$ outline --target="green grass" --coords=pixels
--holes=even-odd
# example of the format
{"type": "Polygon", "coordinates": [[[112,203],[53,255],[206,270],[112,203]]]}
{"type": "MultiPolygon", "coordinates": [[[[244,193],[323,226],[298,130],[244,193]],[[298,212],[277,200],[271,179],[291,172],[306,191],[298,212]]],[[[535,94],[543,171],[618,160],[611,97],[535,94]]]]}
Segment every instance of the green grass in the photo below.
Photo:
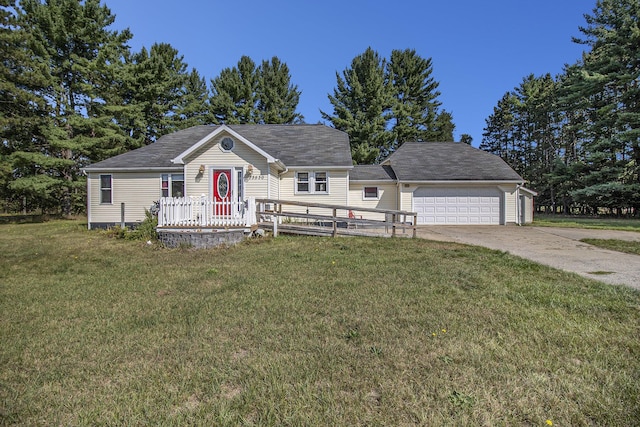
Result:
{"type": "Polygon", "coordinates": [[[640,417],[640,293],[624,287],[609,286],[491,250],[415,239],[279,237],[256,240],[230,248],[203,251],[160,249],[140,242],[110,239],[74,221],[55,221],[43,224],[4,225],[0,231],[0,424],[41,425],[520,425],[543,426],[548,419],[556,425],[639,425],[640,417]]]}
{"type": "Polygon", "coordinates": [[[621,252],[633,254],[640,255],[640,242],[634,241],[626,241],[614,239],[597,239],[587,238],[585,239],[581,239],[582,242],[602,248],[616,251],[621,252]]]}
{"type": "Polygon", "coordinates": [[[557,227],[579,228],[598,229],[604,229],[630,231],[640,232],[640,219],[613,218],[601,217],[596,218],[588,217],[553,215],[535,214],[534,221],[532,225],[536,226],[557,227]]]}

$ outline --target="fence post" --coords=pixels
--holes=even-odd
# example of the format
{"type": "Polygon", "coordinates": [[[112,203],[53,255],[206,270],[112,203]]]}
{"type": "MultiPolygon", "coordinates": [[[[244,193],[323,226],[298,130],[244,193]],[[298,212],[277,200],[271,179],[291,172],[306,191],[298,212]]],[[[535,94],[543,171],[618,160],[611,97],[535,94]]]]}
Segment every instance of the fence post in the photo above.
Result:
{"type": "Polygon", "coordinates": [[[278,219],[279,217],[275,215],[272,216],[273,220],[273,237],[277,237],[278,235],[278,219]]]}
{"type": "Polygon", "coordinates": [[[124,228],[125,226],[125,204],[123,201],[121,204],[121,228],[124,228]]]}
{"type": "Polygon", "coordinates": [[[397,218],[395,213],[393,213],[392,216],[392,237],[395,237],[396,235],[396,220],[397,218]]]}
{"type": "Polygon", "coordinates": [[[336,237],[337,233],[337,220],[336,218],[337,214],[337,210],[335,207],[333,210],[333,228],[332,237],[336,237]]]}
{"type": "Polygon", "coordinates": [[[411,237],[416,238],[417,236],[417,214],[414,214],[413,219],[413,236],[411,237]]]}

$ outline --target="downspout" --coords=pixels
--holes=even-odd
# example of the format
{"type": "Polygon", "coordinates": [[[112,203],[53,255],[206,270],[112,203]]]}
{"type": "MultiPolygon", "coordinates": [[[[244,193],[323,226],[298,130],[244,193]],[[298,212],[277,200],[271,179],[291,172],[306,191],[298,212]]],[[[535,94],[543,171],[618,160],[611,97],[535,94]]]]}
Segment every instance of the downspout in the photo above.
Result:
{"type": "Polygon", "coordinates": [[[285,169],[280,172],[279,173],[278,193],[278,199],[281,199],[281,187],[282,175],[283,175],[289,172],[289,168],[285,166],[284,168],[285,169]]]}
{"type": "Polygon", "coordinates": [[[515,199],[516,203],[516,224],[520,226],[522,225],[521,221],[520,202],[520,189],[522,185],[523,184],[517,184],[516,191],[516,195],[515,199]]]}
{"type": "Polygon", "coordinates": [[[87,224],[88,230],[91,230],[91,181],[89,175],[86,171],[83,171],[85,175],[87,178],[87,224]]]}

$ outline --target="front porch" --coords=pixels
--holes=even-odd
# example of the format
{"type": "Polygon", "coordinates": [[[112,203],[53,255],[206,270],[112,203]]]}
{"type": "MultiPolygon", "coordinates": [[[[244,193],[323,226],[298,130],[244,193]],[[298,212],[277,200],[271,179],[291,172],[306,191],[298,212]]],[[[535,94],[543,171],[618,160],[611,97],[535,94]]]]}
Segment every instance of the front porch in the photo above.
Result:
{"type": "Polygon", "coordinates": [[[158,229],[195,229],[211,231],[218,229],[241,228],[250,228],[256,224],[256,209],[255,198],[250,197],[243,201],[224,200],[220,201],[212,200],[205,196],[193,196],[189,197],[162,197],[158,203],[158,229]]]}

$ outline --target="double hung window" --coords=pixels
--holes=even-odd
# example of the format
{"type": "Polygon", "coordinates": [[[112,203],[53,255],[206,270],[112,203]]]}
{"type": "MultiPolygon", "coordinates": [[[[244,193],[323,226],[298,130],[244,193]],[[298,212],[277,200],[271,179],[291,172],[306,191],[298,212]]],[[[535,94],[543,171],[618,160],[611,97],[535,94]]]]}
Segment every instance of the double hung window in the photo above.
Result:
{"type": "Polygon", "coordinates": [[[306,172],[297,172],[295,176],[295,193],[321,194],[327,194],[329,190],[328,173],[324,171],[306,172]]]}
{"type": "Polygon", "coordinates": [[[100,204],[112,204],[112,175],[100,175],[100,204]]]}

